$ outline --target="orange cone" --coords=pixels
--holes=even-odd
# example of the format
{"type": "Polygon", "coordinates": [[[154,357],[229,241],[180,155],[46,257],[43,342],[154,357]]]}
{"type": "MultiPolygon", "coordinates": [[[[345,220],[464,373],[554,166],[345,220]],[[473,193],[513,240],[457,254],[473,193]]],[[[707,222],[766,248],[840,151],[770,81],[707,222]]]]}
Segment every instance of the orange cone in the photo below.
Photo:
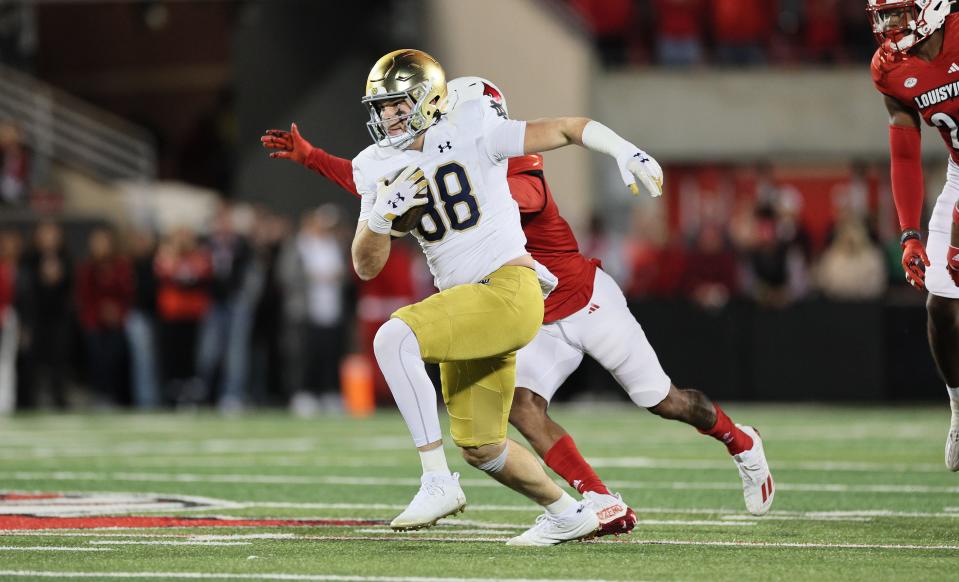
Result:
{"type": "Polygon", "coordinates": [[[351,354],[342,361],[340,369],[342,393],[345,409],[351,416],[360,418],[370,416],[375,410],[374,377],[372,367],[368,358],[359,354],[351,354]]]}

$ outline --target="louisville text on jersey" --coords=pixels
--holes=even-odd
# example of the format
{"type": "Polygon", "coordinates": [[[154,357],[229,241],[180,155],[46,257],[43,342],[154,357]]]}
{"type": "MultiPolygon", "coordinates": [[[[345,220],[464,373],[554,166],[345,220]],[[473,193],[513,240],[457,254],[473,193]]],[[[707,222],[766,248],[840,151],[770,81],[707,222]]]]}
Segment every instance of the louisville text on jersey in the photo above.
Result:
{"type": "Polygon", "coordinates": [[[952,99],[959,97],[959,81],[954,81],[928,91],[914,98],[915,103],[920,110],[925,109],[952,99]]]}

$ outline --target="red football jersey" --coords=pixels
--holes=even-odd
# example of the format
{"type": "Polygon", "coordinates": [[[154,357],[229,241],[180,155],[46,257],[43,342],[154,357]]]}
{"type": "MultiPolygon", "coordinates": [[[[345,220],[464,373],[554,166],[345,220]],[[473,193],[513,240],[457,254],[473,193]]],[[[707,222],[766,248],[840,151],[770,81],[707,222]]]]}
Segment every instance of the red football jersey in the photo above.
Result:
{"type": "Polygon", "coordinates": [[[879,47],[872,60],[871,70],[874,84],[880,92],[893,98],[919,113],[925,123],[938,129],[953,160],[959,163],[959,19],[959,14],[948,15],[943,27],[944,35],[943,45],[939,55],[931,61],[926,61],[907,53],[892,54],[879,47]]]}
{"type": "Polygon", "coordinates": [[[579,252],[578,244],[570,226],[562,217],[544,178],[542,157],[538,155],[529,155],[509,159],[509,179],[511,191],[517,190],[514,181],[526,176],[541,183],[536,185],[544,194],[545,202],[541,210],[531,211],[524,209],[521,215],[522,227],[527,239],[526,250],[559,279],[559,283],[546,300],[544,323],[550,323],[564,318],[578,311],[587,305],[592,295],[595,270],[600,264],[600,260],[587,258],[579,252]]]}

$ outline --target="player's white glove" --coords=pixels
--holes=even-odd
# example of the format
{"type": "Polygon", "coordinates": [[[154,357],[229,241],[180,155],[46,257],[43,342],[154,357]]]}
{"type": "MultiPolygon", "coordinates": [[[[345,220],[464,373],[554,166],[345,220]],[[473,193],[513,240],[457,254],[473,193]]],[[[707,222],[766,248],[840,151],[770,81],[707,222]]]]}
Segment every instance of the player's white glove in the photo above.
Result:
{"type": "Polygon", "coordinates": [[[401,216],[411,208],[426,204],[429,200],[427,196],[417,196],[425,193],[428,185],[422,170],[412,164],[404,169],[397,177],[390,181],[384,179],[378,182],[376,199],[367,223],[369,229],[380,234],[389,234],[393,220],[401,216]]]}
{"type": "Polygon", "coordinates": [[[654,158],[642,150],[636,148],[636,153],[626,159],[625,164],[617,159],[623,178],[633,195],[639,195],[640,191],[637,184],[641,184],[651,197],[660,197],[663,192],[663,172],[661,167],[654,158]]]}
{"type": "Polygon", "coordinates": [[[634,195],[639,195],[641,186],[650,196],[655,197],[661,196],[663,192],[663,174],[662,169],[655,159],[647,153],[621,137],[604,125],[595,121],[591,121],[585,126],[582,137],[583,144],[589,148],[612,156],[616,161],[624,182],[634,195]]]}

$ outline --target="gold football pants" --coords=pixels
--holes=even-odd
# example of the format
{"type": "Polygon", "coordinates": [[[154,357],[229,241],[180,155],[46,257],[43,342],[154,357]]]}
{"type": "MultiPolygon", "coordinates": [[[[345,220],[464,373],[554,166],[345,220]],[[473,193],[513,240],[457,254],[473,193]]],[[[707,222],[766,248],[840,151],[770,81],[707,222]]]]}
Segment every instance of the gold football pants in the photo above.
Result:
{"type": "Polygon", "coordinates": [[[472,447],[503,442],[506,438],[508,418],[515,385],[515,352],[533,339],[543,321],[544,307],[541,289],[535,271],[526,267],[504,266],[479,283],[459,285],[435,294],[420,302],[397,310],[393,315],[408,324],[416,335],[424,361],[440,364],[443,397],[450,415],[452,440],[460,447],[472,447]]]}

